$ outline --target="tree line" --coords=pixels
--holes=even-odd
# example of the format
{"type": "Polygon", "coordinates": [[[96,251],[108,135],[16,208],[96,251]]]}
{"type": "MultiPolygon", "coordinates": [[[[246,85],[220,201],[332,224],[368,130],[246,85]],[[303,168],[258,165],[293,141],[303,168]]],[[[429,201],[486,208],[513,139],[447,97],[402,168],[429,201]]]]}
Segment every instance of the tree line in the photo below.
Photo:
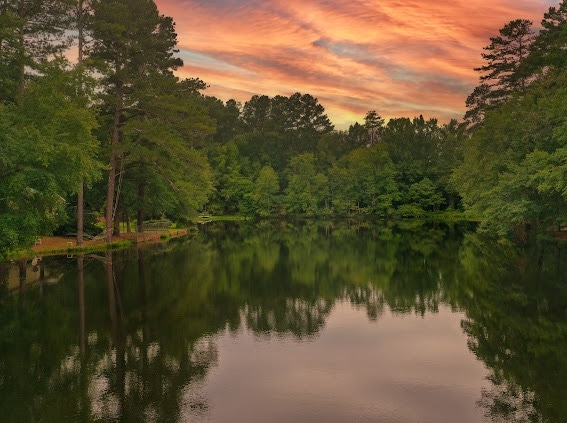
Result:
{"type": "Polygon", "coordinates": [[[467,99],[465,120],[441,124],[435,119],[401,117],[384,120],[377,111],[369,111],[362,121],[343,131],[335,130],[318,99],[300,92],[287,96],[254,95],[243,104],[205,95],[207,84],[198,78],[180,79],[175,73],[183,64],[178,54],[174,19],[161,14],[152,0],[0,0],[0,251],[8,251],[30,245],[37,235],[60,231],[76,232],[79,245],[84,230],[91,231],[96,217],[105,221],[105,239],[110,242],[121,221],[140,223],[149,218],[163,217],[184,222],[199,212],[267,217],[293,214],[342,216],[413,217],[440,210],[462,210],[483,221],[483,227],[505,234],[531,227],[546,229],[566,221],[567,173],[565,77],[567,3],[563,2],[545,12],[539,32],[529,20],[519,19],[507,23],[483,50],[479,84],[467,99]]]}

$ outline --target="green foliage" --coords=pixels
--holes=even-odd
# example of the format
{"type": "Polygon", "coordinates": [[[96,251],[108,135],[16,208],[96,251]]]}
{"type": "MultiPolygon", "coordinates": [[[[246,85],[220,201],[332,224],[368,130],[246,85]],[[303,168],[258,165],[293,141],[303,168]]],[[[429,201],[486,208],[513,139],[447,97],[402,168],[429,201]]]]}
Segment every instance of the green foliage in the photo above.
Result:
{"type": "Polygon", "coordinates": [[[441,125],[434,119],[426,120],[421,116],[412,120],[405,118],[391,119],[382,131],[382,138],[397,172],[396,181],[400,194],[398,206],[416,201],[411,197],[415,195],[416,188],[411,188],[425,179],[429,180],[435,187],[435,196],[434,205],[425,205],[426,209],[454,207],[459,200],[455,189],[450,180],[451,171],[462,162],[462,151],[467,135],[463,128],[455,121],[451,121],[447,124],[441,125]]]}
{"type": "Polygon", "coordinates": [[[558,7],[550,7],[544,16],[541,22],[542,27],[531,50],[528,62],[531,68],[540,69],[547,67],[552,67],[557,70],[564,69],[567,65],[567,54],[564,47],[567,46],[567,34],[565,30],[567,23],[567,2],[562,0],[558,7]]]}
{"type": "Polygon", "coordinates": [[[422,218],[426,215],[424,209],[414,204],[403,204],[396,209],[396,215],[405,218],[422,218]]]}
{"type": "MultiPolygon", "coordinates": [[[[431,210],[457,206],[459,197],[449,177],[454,167],[462,161],[462,146],[467,135],[463,126],[454,121],[439,126],[435,118],[427,121],[422,117],[412,119],[391,119],[385,127],[384,122],[375,111],[368,112],[364,126],[355,123],[348,132],[307,130],[305,126],[289,123],[303,112],[305,103],[318,110],[312,97],[296,94],[289,98],[277,96],[272,99],[266,96],[254,96],[243,106],[242,117],[244,127],[253,132],[237,135],[233,141],[238,146],[240,170],[248,167],[254,171],[246,173],[246,185],[257,176],[257,169],[268,166],[274,170],[284,190],[282,209],[291,213],[319,214],[322,210],[346,214],[356,210],[376,216],[388,215],[395,208],[409,202],[418,201],[424,209],[431,210]],[[422,199],[415,200],[417,185],[409,195],[411,187],[426,179],[435,187],[428,204],[422,199]],[[312,157],[300,162],[296,157],[312,157]]],[[[230,169],[223,166],[214,153],[208,155],[212,165],[217,171],[219,182],[225,172],[232,173],[230,169]]],[[[228,208],[213,206],[220,212],[235,210],[237,201],[229,200],[228,208]]],[[[239,194],[239,199],[254,195],[245,190],[239,194]]],[[[232,180],[244,182],[233,175],[232,180]]],[[[239,182],[232,187],[244,186],[239,182]]],[[[232,196],[224,194],[226,200],[232,196]]]]}
{"type": "Polygon", "coordinates": [[[357,149],[346,155],[337,162],[330,172],[332,199],[333,207],[340,213],[350,213],[353,209],[362,210],[375,215],[382,215],[387,214],[391,211],[393,204],[398,198],[397,186],[395,182],[395,169],[383,144],[369,148],[357,149]]]}
{"type": "Polygon", "coordinates": [[[254,162],[258,162],[260,166],[270,166],[281,176],[289,165],[292,157],[305,153],[315,153],[319,139],[332,131],[333,127],[325,113],[324,109],[317,99],[308,94],[295,93],[289,97],[278,95],[273,98],[255,95],[242,107],[241,119],[244,133],[238,135],[235,139],[242,155],[254,162]]]}
{"type": "Polygon", "coordinates": [[[528,226],[539,229],[549,229],[564,222],[566,202],[560,181],[563,171],[564,149],[567,144],[566,125],[567,79],[563,73],[550,72],[545,78],[533,84],[523,98],[516,98],[487,114],[483,128],[475,132],[465,147],[465,162],[454,172],[454,180],[469,211],[486,218],[482,226],[502,234],[512,233],[517,227],[528,226]]]}
{"type": "Polygon", "coordinates": [[[292,158],[287,172],[288,178],[288,182],[284,197],[284,204],[287,211],[293,213],[304,213],[309,216],[317,214],[321,203],[325,201],[324,194],[324,188],[327,183],[326,176],[316,173],[315,164],[315,156],[311,153],[305,153],[292,158]]]}
{"type": "Polygon", "coordinates": [[[0,40],[2,47],[0,50],[0,101],[4,102],[9,101],[15,101],[17,95],[19,80],[19,68],[18,63],[21,59],[18,54],[19,48],[18,29],[21,25],[21,21],[14,9],[7,9],[5,6],[0,8],[0,40]]]}
{"type": "MultiPolygon", "coordinates": [[[[169,104],[168,100],[179,99],[178,91],[180,87],[173,71],[182,65],[182,61],[175,56],[177,39],[172,18],[160,14],[153,0],[92,0],[92,14],[88,27],[92,39],[86,52],[87,58],[100,80],[100,98],[103,104],[103,109],[111,116],[108,120],[108,150],[109,173],[105,206],[106,242],[112,241],[111,229],[116,208],[115,187],[120,185],[120,180],[116,180],[119,172],[118,168],[124,164],[124,154],[136,138],[126,133],[126,123],[143,125],[144,119],[151,117],[161,124],[155,126],[154,132],[167,132],[176,124],[180,109],[178,102],[174,102],[172,107],[167,109],[172,112],[172,122],[168,121],[169,116],[162,114],[153,115],[159,104],[169,104]]],[[[194,81],[186,81],[186,87],[181,87],[184,92],[194,90],[194,81]]],[[[181,125],[179,132],[186,130],[186,125],[181,125]]],[[[139,213],[143,213],[143,208],[139,208],[139,213]]],[[[151,131],[146,127],[146,133],[151,131]]],[[[166,138],[167,134],[159,137],[166,138]]]]}
{"type": "Polygon", "coordinates": [[[443,203],[443,199],[436,189],[436,188],[429,178],[423,178],[420,182],[412,184],[409,189],[407,196],[407,203],[427,211],[435,211],[443,203]]]}
{"type": "Polygon", "coordinates": [[[232,142],[226,145],[217,147],[209,151],[208,158],[215,173],[214,178],[214,183],[215,191],[211,197],[208,204],[208,209],[215,214],[234,213],[238,213],[241,207],[246,207],[245,214],[252,214],[252,199],[253,183],[251,177],[248,173],[250,170],[242,160],[238,147],[232,142]]]}
{"type": "Polygon", "coordinates": [[[84,77],[81,70],[66,71],[56,63],[49,68],[44,69],[45,74],[40,81],[32,84],[27,89],[22,110],[26,126],[36,128],[39,138],[36,142],[43,146],[37,154],[37,159],[49,166],[57,179],[60,186],[68,193],[76,192],[78,180],[83,180],[88,186],[100,178],[103,167],[97,159],[99,148],[98,140],[93,136],[93,131],[98,125],[96,118],[96,111],[89,107],[86,92],[88,81],[84,77]]]}
{"type": "Polygon", "coordinates": [[[123,161],[125,193],[121,200],[121,209],[134,211],[145,214],[149,217],[157,217],[166,215],[186,219],[202,208],[213,189],[212,182],[212,171],[204,154],[192,148],[193,143],[202,135],[213,132],[213,123],[199,103],[198,93],[185,92],[187,81],[177,82],[170,80],[162,82],[170,93],[151,97],[138,105],[144,110],[144,116],[131,119],[122,127],[124,142],[121,148],[123,161]],[[132,193],[139,193],[134,199],[132,193]]]}
{"type": "Polygon", "coordinates": [[[279,211],[312,215],[324,213],[384,215],[420,216],[428,212],[458,209],[463,204],[472,216],[485,218],[484,226],[504,235],[520,227],[547,228],[565,223],[564,153],[566,108],[564,70],[566,6],[565,0],[544,15],[541,32],[535,37],[529,20],[517,19],[506,24],[483,51],[480,82],[467,101],[474,132],[455,121],[440,125],[435,118],[392,118],[386,123],[374,109],[365,114],[363,125],[355,123],[346,131],[334,131],[322,105],[311,94],[255,95],[242,106],[234,100],[223,101],[200,94],[208,85],[196,77],[180,81],[173,73],[183,63],[177,56],[177,36],[172,18],[160,14],[154,0],[54,0],[3,2],[0,8],[0,77],[1,125],[0,171],[6,182],[1,188],[6,248],[29,244],[38,232],[48,232],[65,221],[64,212],[80,181],[87,183],[86,203],[93,212],[106,208],[107,228],[116,202],[118,214],[186,219],[205,207],[213,213],[269,216],[279,211]],[[69,65],[55,56],[70,45],[64,32],[80,28],[84,51],[82,63],[96,79],[88,78],[84,73],[62,71],[69,65]],[[108,163],[109,178],[97,185],[102,168],[97,157],[108,163]],[[102,149],[92,137],[95,130],[102,149]]]}
{"type": "Polygon", "coordinates": [[[388,153],[394,164],[398,173],[397,180],[400,186],[402,192],[406,191],[412,184],[417,182],[427,175],[431,172],[431,163],[435,156],[435,151],[439,129],[436,120],[425,121],[422,116],[412,120],[405,118],[391,119],[386,126],[383,133],[383,140],[387,147],[388,153]]]}
{"type": "Polygon", "coordinates": [[[335,162],[354,148],[349,142],[347,133],[338,131],[334,131],[323,135],[319,138],[315,152],[317,158],[318,170],[324,172],[329,171],[335,162]]]}
{"type": "Polygon", "coordinates": [[[468,288],[455,297],[467,315],[461,326],[469,338],[469,347],[474,354],[485,363],[490,372],[491,386],[483,390],[480,404],[494,421],[518,421],[550,422],[561,421],[566,411],[563,399],[565,395],[566,349],[567,326],[565,318],[565,303],[567,292],[564,282],[564,263],[560,246],[551,244],[531,244],[521,249],[508,242],[497,242],[491,237],[468,234],[465,239],[460,250],[460,259],[462,270],[459,281],[468,288]]]}
{"type": "Polygon", "coordinates": [[[29,80],[37,79],[41,74],[41,68],[45,63],[65,51],[69,46],[69,40],[65,35],[65,30],[69,29],[69,13],[71,9],[71,3],[67,0],[19,0],[17,1],[3,1],[0,8],[0,101],[21,103],[25,88],[29,80]]]}
{"type": "Polygon", "coordinates": [[[291,151],[288,144],[289,137],[284,134],[280,134],[275,132],[253,132],[249,133],[240,134],[233,140],[243,157],[253,163],[256,163],[259,167],[268,166],[272,167],[280,176],[283,173],[291,157],[291,151]]]}
{"type": "Polygon", "coordinates": [[[212,136],[213,142],[223,143],[227,143],[242,131],[240,118],[241,110],[241,104],[232,99],[224,103],[220,100],[214,97],[204,96],[204,104],[208,112],[208,115],[216,121],[216,131],[212,136]]]}
{"type": "Polygon", "coordinates": [[[273,168],[265,165],[260,171],[258,176],[255,181],[252,196],[256,211],[257,214],[263,217],[271,216],[274,211],[278,209],[278,195],[280,190],[279,181],[276,173],[273,168]]]}
{"type": "Polygon", "coordinates": [[[316,135],[332,131],[333,127],[325,113],[323,106],[319,104],[317,99],[308,94],[295,93],[288,98],[280,95],[273,98],[255,95],[243,105],[242,117],[245,127],[249,132],[259,132],[272,131],[280,133],[289,132],[295,132],[301,138],[311,138],[316,135]]]}
{"type": "Polygon", "coordinates": [[[482,66],[474,69],[481,73],[480,79],[481,85],[475,89],[466,102],[468,110],[464,117],[472,126],[481,124],[487,111],[493,109],[511,98],[514,93],[525,93],[530,81],[531,73],[525,63],[535,39],[531,21],[524,19],[518,19],[508,22],[499,32],[499,36],[490,38],[491,44],[483,48],[487,53],[482,53],[482,57],[487,63],[482,66]]]}
{"type": "Polygon", "coordinates": [[[272,130],[270,119],[271,113],[271,99],[265,95],[260,96],[255,94],[251,99],[244,104],[242,111],[241,118],[248,132],[260,132],[262,133],[268,130],[272,130]]]}
{"type": "Polygon", "coordinates": [[[102,165],[97,161],[98,142],[91,133],[97,124],[94,112],[85,107],[85,98],[75,94],[78,87],[77,73],[65,71],[54,66],[45,70],[45,75],[38,81],[30,84],[23,98],[24,107],[13,105],[0,105],[0,172],[3,182],[0,187],[0,208],[1,232],[0,251],[4,252],[32,245],[35,236],[52,231],[58,224],[65,220],[65,198],[76,192],[78,181],[93,182],[101,177],[102,165]]]}
{"type": "Polygon", "coordinates": [[[514,95],[525,95],[527,90],[534,82],[546,78],[549,71],[555,72],[564,70],[567,62],[566,57],[567,36],[565,32],[565,25],[567,21],[567,3],[563,0],[558,7],[550,7],[543,17],[541,24],[541,29],[536,35],[532,28],[532,22],[525,19],[515,19],[506,24],[499,32],[499,36],[490,38],[491,44],[484,48],[486,53],[481,54],[486,63],[475,70],[481,72],[480,84],[467,99],[466,103],[468,110],[464,118],[472,129],[483,124],[486,112],[498,108],[504,103],[510,101],[514,95]]]}
{"type": "Polygon", "coordinates": [[[370,147],[380,140],[381,136],[380,132],[382,131],[384,123],[384,119],[379,116],[376,111],[369,111],[364,118],[365,122],[364,127],[368,132],[369,142],[370,147]]]}

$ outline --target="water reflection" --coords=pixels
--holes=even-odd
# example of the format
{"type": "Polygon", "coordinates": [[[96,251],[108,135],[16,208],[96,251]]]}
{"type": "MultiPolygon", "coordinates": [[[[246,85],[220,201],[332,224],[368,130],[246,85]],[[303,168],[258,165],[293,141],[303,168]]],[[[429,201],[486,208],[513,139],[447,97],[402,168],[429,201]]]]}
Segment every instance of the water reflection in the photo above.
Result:
{"type": "Polygon", "coordinates": [[[565,281],[565,250],[552,245],[531,246],[521,250],[510,245],[503,245],[487,242],[477,235],[466,236],[461,252],[466,289],[459,292],[458,302],[466,311],[467,319],[461,324],[469,337],[469,349],[490,368],[491,388],[483,391],[480,403],[486,410],[487,416],[498,422],[564,422],[567,415],[567,303],[567,285],[565,281]]]}
{"type": "MultiPolygon", "coordinates": [[[[562,280],[566,268],[562,250],[555,245],[533,246],[527,250],[491,241],[453,227],[412,224],[409,228],[379,225],[262,223],[258,228],[247,224],[212,224],[204,226],[196,239],[179,240],[152,248],[77,257],[72,259],[43,258],[44,274],[62,275],[56,283],[39,282],[25,290],[27,276],[20,276],[19,293],[8,295],[7,266],[1,267],[2,291],[0,302],[0,414],[6,422],[32,421],[199,421],[211,416],[211,400],[203,387],[211,369],[219,365],[220,350],[218,335],[250,331],[260,340],[275,338],[313,343],[321,334],[336,308],[341,315],[345,301],[363,311],[371,323],[406,315],[429,319],[443,309],[460,310],[465,316],[461,324],[471,350],[490,370],[490,385],[478,392],[478,404],[491,422],[559,422],[566,415],[567,379],[567,286],[562,280]]],[[[19,264],[20,275],[27,264],[19,264]]]]}

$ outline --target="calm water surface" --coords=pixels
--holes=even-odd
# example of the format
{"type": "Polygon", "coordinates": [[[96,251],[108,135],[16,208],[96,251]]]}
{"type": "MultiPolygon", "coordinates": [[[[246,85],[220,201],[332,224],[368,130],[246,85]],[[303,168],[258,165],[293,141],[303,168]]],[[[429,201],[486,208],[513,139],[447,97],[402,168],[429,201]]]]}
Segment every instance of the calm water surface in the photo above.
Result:
{"type": "Polygon", "coordinates": [[[346,222],[330,224],[212,224],[201,226],[197,236],[143,249],[83,256],[50,258],[0,267],[0,414],[2,422],[491,422],[567,422],[567,251],[556,244],[542,244],[519,247],[489,240],[461,228],[411,223],[404,226],[354,225],[346,222]]]}

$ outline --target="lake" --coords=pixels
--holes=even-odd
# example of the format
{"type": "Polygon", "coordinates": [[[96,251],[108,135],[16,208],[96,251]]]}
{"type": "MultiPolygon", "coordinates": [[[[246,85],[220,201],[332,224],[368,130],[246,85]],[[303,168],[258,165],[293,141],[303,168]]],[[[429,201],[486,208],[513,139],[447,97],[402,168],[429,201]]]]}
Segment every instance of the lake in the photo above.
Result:
{"type": "Polygon", "coordinates": [[[195,235],[137,249],[80,256],[45,257],[22,263],[0,265],[0,414],[2,422],[445,422],[567,422],[567,247],[547,242],[519,246],[486,238],[463,226],[417,222],[365,224],[346,222],[256,223],[207,223],[195,235]]]}

